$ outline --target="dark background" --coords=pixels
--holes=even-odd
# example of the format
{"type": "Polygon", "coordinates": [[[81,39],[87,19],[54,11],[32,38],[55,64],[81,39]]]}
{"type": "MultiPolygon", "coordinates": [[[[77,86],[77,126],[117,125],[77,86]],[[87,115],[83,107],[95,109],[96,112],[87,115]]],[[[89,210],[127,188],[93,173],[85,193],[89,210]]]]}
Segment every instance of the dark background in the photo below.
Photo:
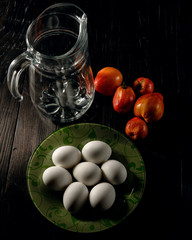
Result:
{"type": "MultiPolygon", "coordinates": [[[[192,33],[192,18],[190,1],[184,0],[169,0],[165,1],[147,0],[122,1],[88,0],[71,1],[83,9],[88,15],[89,50],[94,77],[101,68],[108,66],[116,67],[122,72],[125,82],[130,86],[136,78],[142,76],[150,78],[155,83],[155,91],[162,93],[164,97],[165,111],[163,118],[158,122],[149,124],[149,134],[145,140],[135,142],[145,162],[147,178],[145,193],[142,200],[136,209],[124,222],[109,230],[91,235],[71,233],[58,228],[43,218],[33,205],[27,191],[25,176],[28,159],[38,144],[53,131],[63,126],[43,122],[33,108],[28,94],[27,83],[27,72],[22,75],[21,86],[24,97],[23,103],[18,103],[11,97],[6,84],[6,77],[8,66],[15,57],[26,49],[25,34],[28,26],[47,6],[60,1],[18,0],[0,0],[0,195],[0,236],[1,240],[7,239],[12,236],[22,239],[32,239],[41,237],[45,239],[97,239],[101,237],[108,237],[112,235],[116,238],[139,239],[140,237],[148,239],[171,239],[175,237],[182,237],[182,239],[190,239],[191,227],[192,180],[191,133],[192,86],[191,73],[192,66],[191,55],[192,33]]],[[[108,125],[124,134],[125,123],[131,118],[131,114],[125,115],[119,115],[112,108],[112,98],[102,96],[96,93],[94,102],[90,109],[78,122],[93,122],[108,125]]]]}

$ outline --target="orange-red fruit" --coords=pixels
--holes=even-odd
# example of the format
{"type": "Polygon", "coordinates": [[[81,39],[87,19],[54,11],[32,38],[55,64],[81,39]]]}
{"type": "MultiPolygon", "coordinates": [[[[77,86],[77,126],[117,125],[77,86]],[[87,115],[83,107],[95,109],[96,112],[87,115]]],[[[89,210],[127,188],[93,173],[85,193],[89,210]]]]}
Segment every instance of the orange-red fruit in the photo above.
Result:
{"type": "Polygon", "coordinates": [[[98,72],[94,81],[95,90],[103,95],[108,96],[113,96],[117,87],[118,87],[122,84],[123,78],[122,74],[121,73],[118,69],[111,67],[105,67],[98,72]]]}
{"type": "Polygon", "coordinates": [[[130,111],[133,108],[136,98],[135,94],[132,88],[128,86],[127,87],[121,86],[120,87],[119,86],[115,92],[113,99],[113,107],[116,112],[121,113],[126,113],[130,111]]]}
{"type": "Polygon", "coordinates": [[[148,78],[141,77],[139,78],[138,78],[134,81],[133,86],[133,90],[134,88],[135,92],[140,94],[141,95],[147,94],[148,93],[152,93],[154,90],[154,83],[148,78]]]}
{"type": "Polygon", "coordinates": [[[150,94],[141,95],[143,96],[139,97],[135,103],[134,108],[134,115],[140,117],[141,117],[148,123],[153,121],[157,121],[161,119],[164,113],[164,105],[163,98],[162,94],[158,93],[148,93],[150,94]]]}
{"type": "Polygon", "coordinates": [[[135,117],[131,119],[127,122],[125,129],[126,134],[132,139],[134,140],[139,139],[137,138],[144,139],[148,134],[148,128],[146,123],[145,122],[145,121],[138,117],[135,117]]]}

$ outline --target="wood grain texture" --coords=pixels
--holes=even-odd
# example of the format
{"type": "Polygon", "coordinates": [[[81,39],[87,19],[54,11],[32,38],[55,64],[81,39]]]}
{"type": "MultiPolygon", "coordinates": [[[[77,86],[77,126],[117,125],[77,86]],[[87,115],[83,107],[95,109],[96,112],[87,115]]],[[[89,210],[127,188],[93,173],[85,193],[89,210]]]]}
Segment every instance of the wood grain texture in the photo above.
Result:
{"type": "Polygon", "coordinates": [[[15,130],[15,135],[13,143],[12,152],[10,159],[10,162],[8,172],[6,187],[6,193],[9,189],[9,187],[15,184],[21,188],[26,188],[26,171],[28,162],[33,152],[40,142],[44,140],[50,133],[56,130],[56,126],[50,121],[41,117],[36,110],[33,105],[30,99],[30,95],[24,95],[24,101],[20,105],[17,121],[17,124],[15,130]]]}
{"type": "MultiPolygon", "coordinates": [[[[192,212],[191,204],[192,198],[192,182],[191,173],[192,163],[190,159],[191,153],[191,123],[190,116],[192,107],[191,54],[192,30],[192,19],[190,1],[184,0],[173,0],[163,1],[159,0],[111,1],[99,0],[95,1],[83,0],[71,0],[88,14],[89,50],[94,77],[101,68],[108,66],[117,67],[122,73],[125,81],[129,86],[137,77],[144,76],[151,78],[155,85],[155,90],[163,93],[165,104],[165,112],[163,118],[159,122],[149,125],[149,136],[143,141],[136,141],[135,143],[142,155],[146,165],[147,179],[145,194],[140,204],[133,214],[126,221],[109,231],[91,235],[91,239],[97,239],[101,237],[107,237],[112,234],[116,239],[120,236],[128,236],[132,238],[141,238],[155,239],[162,236],[171,239],[181,234],[183,240],[190,231],[190,224],[188,218],[192,212]]],[[[24,95],[24,101],[18,104],[11,96],[6,85],[6,77],[8,66],[15,57],[26,49],[25,36],[26,30],[31,21],[37,17],[41,11],[50,5],[61,1],[51,0],[44,1],[32,0],[1,0],[0,5],[0,195],[0,236],[1,240],[8,239],[13,233],[21,239],[26,239],[26,231],[31,232],[27,238],[32,239],[37,237],[55,240],[60,238],[73,239],[90,239],[90,235],[80,235],[64,231],[45,220],[35,208],[28,195],[25,177],[27,165],[30,156],[38,144],[53,131],[66,125],[56,125],[48,121],[42,120],[32,105],[28,92],[28,75],[27,71],[22,75],[21,88],[24,95]],[[25,233],[21,231],[25,228],[25,233]]],[[[133,114],[119,115],[112,109],[112,98],[101,96],[97,92],[93,104],[86,114],[74,123],[87,122],[100,123],[114,128],[123,134],[126,122],[131,118],[133,114]]]]}
{"type": "Polygon", "coordinates": [[[1,128],[0,135],[0,160],[1,158],[0,165],[0,177],[1,175],[0,181],[0,185],[1,195],[4,190],[4,189],[6,181],[8,169],[10,161],[10,155],[12,151],[13,141],[14,141],[15,131],[16,126],[19,107],[19,104],[16,102],[14,100],[8,93],[8,90],[6,85],[5,84],[1,90],[0,109],[1,109],[0,120],[0,130],[1,128]]]}

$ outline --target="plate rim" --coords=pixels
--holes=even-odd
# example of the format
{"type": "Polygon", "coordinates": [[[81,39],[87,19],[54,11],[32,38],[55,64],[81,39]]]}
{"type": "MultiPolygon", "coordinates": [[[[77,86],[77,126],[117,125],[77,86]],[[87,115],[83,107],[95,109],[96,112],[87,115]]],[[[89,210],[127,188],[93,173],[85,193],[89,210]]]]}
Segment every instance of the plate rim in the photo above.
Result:
{"type": "Polygon", "coordinates": [[[59,128],[52,132],[39,143],[34,150],[29,159],[27,166],[26,175],[27,187],[30,198],[38,211],[39,211],[42,216],[50,222],[58,227],[62,228],[64,230],[72,232],[83,233],[94,233],[107,230],[117,225],[128,217],[137,207],[140,203],[143,197],[145,191],[146,185],[146,170],[144,161],[142,156],[139,151],[134,142],[133,142],[128,138],[122,134],[122,133],[115,129],[109,126],[103,124],[93,123],[76,123],[74,124],[68,125],[64,127],[59,128]],[[36,152],[41,145],[58,132],[63,130],[66,128],[73,128],[76,126],[85,126],[83,125],[96,126],[106,128],[109,130],[114,132],[119,135],[125,140],[127,141],[134,146],[134,150],[136,150],[137,154],[142,161],[144,166],[144,170],[143,175],[144,175],[143,180],[144,180],[142,190],[140,195],[140,199],[137,204],[134,205],[131,209],[128,214],[121,219],[115,224],[114,225],[101,230],[89,231],[75,231],[62,227],[56,222],[53,221],[47,217],[46,216],[41,210],[40,207],[39,208],[37,204],[33,199],[32,192],[30,188],[30,182],[28,176],[29,176],[30,168],[30,164],[33,157],[36,153],[36,152]]]}

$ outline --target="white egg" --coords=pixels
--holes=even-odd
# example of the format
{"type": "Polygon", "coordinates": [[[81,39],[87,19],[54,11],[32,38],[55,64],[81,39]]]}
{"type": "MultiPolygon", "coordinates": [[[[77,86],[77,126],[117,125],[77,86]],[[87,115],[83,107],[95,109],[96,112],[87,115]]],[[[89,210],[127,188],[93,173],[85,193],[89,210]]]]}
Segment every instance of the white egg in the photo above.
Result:
{"type": "Polygon", "coordinates": [[[101,169],[103,173],[104,178],[112,184],[114,185],[118,185],[123,183],[126,180],[127,176],[127,171],[124,165],[120,162],[116,160],[108,160],[108,161],[102,164],[101,169]]]}
{"type": "Polygon", "coordinates": [[[73,175],[76,180],[83,183],[88,186],[92,186],[98,183],[100,180],[102,176],[102,172],[100,168],[95,163],[89,162],[82,162],[80,163],[74,167],[73,171],[73,175]]]}
{"type": "Polygon", "coordinates": [[[98,184],[94,187],[92,189],[90,192],[89,197],[90,204],[93,208],[104,211],[107,210],[112,207],[112,206],[114,202],[116,197],[116,193],[114,187],[109,183],[103,182],[98,184]]]}
{"type": "Polygon", "coordinates": [[[83,207],[87,201],[89,193],[87,188],[83,183],[79,182],[72,182],[65,191],[63,197],[63,204],[66,210],[70,211],[72,213],[78,213],[83,207]]]}
{"type": "Polygon", "coordinates": [[[57,166],[52,166],[48,168],[43,172],[42,178],[45,185],[49,187],[53,190],[57,191],[61,191],[65,189],[68,185],[72,183],[72,177],[70,173],[65,169],[61,167],[57,166]]]}
{"type": "Polygon", "coordinates": [[[111,155],[112,151],[110,146],[106,143],[102,141],[97,140],[89,142],[83,147],[82,151],[82,155],[85,161],[92,162],[98,164],[102,163],[108,160],[111,155]]]}
{"type": "Polygon", "coordinates": [[[74,167],[74,166],[80,162],[81,158],[81,152],[76,147],[67,145],[58,148],[54,151],[52,155],[52,159],[53,163],[57,166],[60,166],[66,168],[66,169],[74,167]]]}

